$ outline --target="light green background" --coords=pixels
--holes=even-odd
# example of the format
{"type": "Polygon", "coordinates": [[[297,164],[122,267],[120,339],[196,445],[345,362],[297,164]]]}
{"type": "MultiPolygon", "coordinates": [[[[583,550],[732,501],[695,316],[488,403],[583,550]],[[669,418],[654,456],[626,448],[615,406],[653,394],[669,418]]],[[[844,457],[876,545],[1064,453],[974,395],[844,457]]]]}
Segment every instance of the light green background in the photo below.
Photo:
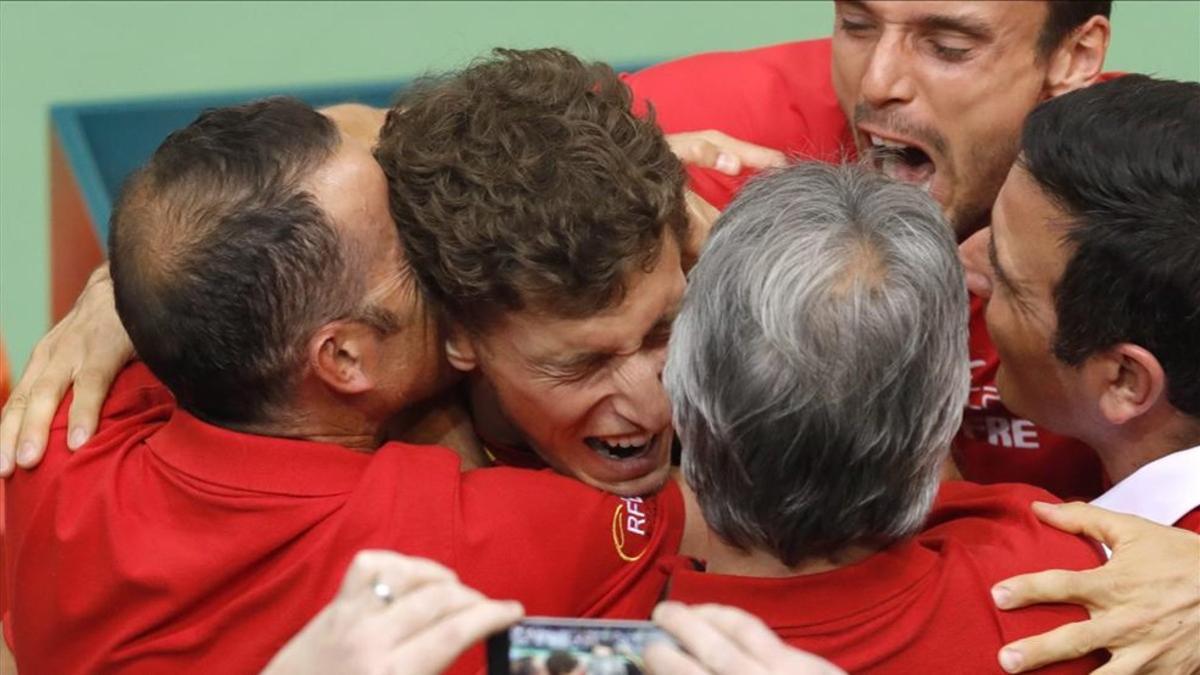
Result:
{"type": "MultiPolygon", "coordinates": [[[[397,78],[458,65],[494,46],[564,46],[590,58],[619,62],[656,60],[705,50],[734,49],[829,34],[833,3],[821,2],[442,2],[426,3],[338,2],[0,2],[0,325],[14,369],[20,371],[38,337],[48,328],[48,105],[60,102],[306,84],[397,78]]],[[[1178,79],[1200,80],[1200,1],[1119,0],[1114,7],[1114,39],[1108,62],[1109,69],[1154,73],[1178,79]]]]}

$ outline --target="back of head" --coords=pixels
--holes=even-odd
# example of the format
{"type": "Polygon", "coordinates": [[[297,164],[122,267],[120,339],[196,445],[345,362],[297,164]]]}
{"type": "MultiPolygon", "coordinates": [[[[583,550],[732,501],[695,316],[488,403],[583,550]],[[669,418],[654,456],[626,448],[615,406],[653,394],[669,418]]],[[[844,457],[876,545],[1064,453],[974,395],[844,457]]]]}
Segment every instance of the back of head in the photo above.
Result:
{"type": "Polygon", "coordinates": [[[635,268],[649,269],[658,256],[665,230],[681,237],[685,226],[682,169],[651,116],[641,119],[630,112],[630,92],[607,65],[585,63],[560,49],[501,50],[459,72],[416,83],[389,114],[376,153],[389,179],[392,211],[411,261],[429,297],[467,328],[480,330],[500,313],[530,308],[569,318],[586,316],[620,302],[626,276],[635,268]]]}
{"type": "Polygon", "coordinates": [[[922,192],[859,167],[801,164],[752,181],[720,218],[700,260],[691,273],[684,308],[675,323],[664,376],[684,450],[683,473],[698,498],[709,527],[731,545],[767,551],[790,567],[809,557],[829,556],[850,545],[881,545],[914,532],[923,521],[936,489],[939,468],[958,424],[967,392],[966,291],[954,239],[938,205],[922,192]]]}
{"type": "Polygon", "coordinates": [[[329,120],[305,104],[292,99],[274,98],[234,107],[206,111],[185,128],[169,135],[145,166],[128,179],[112,215],[109,252],[117,309],[141,359],[174,393],[182,407],[209,421],[234,424],[258,421],[285,401],[302,362],[305,339],[321,322],[350,310],[357,298],[354,278],[348,273],[339,237],[322,208],[304,188],[306,178],[334,153],[340,142],[338,132],[329,120]]]}
{"type": "Polygon", "coordinates": [[[1200,241],[1200,83],[1159,80],[1132,74],[1049,100],[1032,113],[1025,126],[1019,164],[1068,218],[1063,234],[1073,250],[1054,294],[1058,329],[1053,342],[1055,355],[1066,364],[1077,365],[1096,352],[1123,342],[1139,345],[1153,354],[1166,374],[1168,399],[1179,411],[1200,418],[1200,241]]]}

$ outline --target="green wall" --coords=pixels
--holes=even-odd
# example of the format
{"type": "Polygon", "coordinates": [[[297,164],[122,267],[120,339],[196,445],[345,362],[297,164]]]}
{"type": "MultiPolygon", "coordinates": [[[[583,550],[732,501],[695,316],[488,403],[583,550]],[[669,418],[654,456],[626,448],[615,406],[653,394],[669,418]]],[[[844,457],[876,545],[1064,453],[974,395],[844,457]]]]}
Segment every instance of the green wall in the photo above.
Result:
{"type": "MultiPolygon", "coordinates": [[[[832,15],[831,2],[432,2],[428,3],[208,2],[5,2],[0,2],[0,325],[14,368],[20,371],[38,337],[49,327],[47,106],[59,102],[401,77],[457,65],[493,46],[564,46],[590,58],[621,62],[654,60],[706,50],[733,49],[828,34],[832,15]]],[[[1114,10],[1115,35],[1108,63],[1111,69],[1154,73],[1179,79],[1200,80],[1200,1],[1172,2],[1118,0],[1114,10]]]]}

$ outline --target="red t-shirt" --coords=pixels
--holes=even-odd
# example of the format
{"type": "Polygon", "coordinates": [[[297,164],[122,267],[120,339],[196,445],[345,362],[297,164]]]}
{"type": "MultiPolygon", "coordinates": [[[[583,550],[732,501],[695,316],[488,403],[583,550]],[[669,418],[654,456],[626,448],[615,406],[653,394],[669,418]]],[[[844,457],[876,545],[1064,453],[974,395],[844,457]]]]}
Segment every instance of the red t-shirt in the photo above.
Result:
{"type": "MultiPolygon", "coordinates": [[[[99,433],[84,449],[72,454],[65,448],[66,401],[53,425],[46,459],[35,471],[18,473],[9,485],[10,527],[6,545],[9,608],[4,617],[6,633],[22,672],[253,672],[262,668],[277,650],[334,596],[353,554],[364,548],[389,549],[436,560],[455,570],[463,582],[491,597],[520,599],[530,614],[645,618],[660,597],[666,578],[656,559],[676,552],[682,535],[683,503],[674,483],[653,499],[621,499],[549,472],[499,468],[460,474],[458,457],[447,449],[390,443],[369,454],[334,445],[242,434],[208,425],[178,409],[166,389],[138,364],[119,376],[103,411],[99,433]]],[[[479,646],[458,662],[458,670],[475,673],[483,664],[479,646]]]]}
{"type": "MultiPolygon", "coordinates": [[[[1097,567],[1105,561],[1095,546],[1037,522],[1028,505],[1034,500],[1051,498],[1046,493],[1023,485],[983,486],[954,480],[943,485],[925,531],[913,539],[894,545],[856,564],[828,572],[784,578],[756,578],[703,573],[681,567],[672,575],[669,597],[687,603],[713,602],[737,606],[762,618],[786,643],[819,655],[854,673],[1000,673],[997,654],[1006,643],[1089,618],[1082,608],[1071,605],[1040,605],[1006,612],[994,609],[990,586],[1013,575],[1053,568],[1076,570],[1097,567]]],[[[1100,653],[1037,672],[1087,673],[1104,662],[1100,653]]]]}
{"type": "MultiPolygon", "coordinates": [[[[855,158],[855,146],[850,126],[839,105],[831,80],[831,42],[828,38],[763,47],[744,51],[707,53],[660,64],[623,77],[635,96],[635,109],[643,110],[647,101],[652,103],[660,125],[666,133],[715,129],[740,139],[783,151],[797,158],[834,162],[855,158]]],[[[997,354],[986,331],[981,302],[971,302],[972,395],[956,445],[955,456],[964,477],[980,483],[1021,482],[1037,485],[1065,498],[1091,499],[1103,492],[1101,465],[1093,450],[1077,440],[1055,435],[1011,414],[999,403],[994,382],[997,354]]],[[[719,209],[724,209],[750,174],[730,177],[713,170],[688,168],[692,190],[719,209]]]]}

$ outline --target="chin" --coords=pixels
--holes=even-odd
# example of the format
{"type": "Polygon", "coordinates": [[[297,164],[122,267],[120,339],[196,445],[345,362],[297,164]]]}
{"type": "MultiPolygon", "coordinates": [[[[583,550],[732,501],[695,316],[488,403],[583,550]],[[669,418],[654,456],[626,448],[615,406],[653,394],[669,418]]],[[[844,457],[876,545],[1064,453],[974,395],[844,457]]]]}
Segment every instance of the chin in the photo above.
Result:
{"type": "Polygon", "coordinates": [[[649,473],[639,477],[614,483],[596,485],[606,491],[622,497],[638,497],[657,493],[666,483],[670,475],[670,464],[669,462],[649,473]]]}

